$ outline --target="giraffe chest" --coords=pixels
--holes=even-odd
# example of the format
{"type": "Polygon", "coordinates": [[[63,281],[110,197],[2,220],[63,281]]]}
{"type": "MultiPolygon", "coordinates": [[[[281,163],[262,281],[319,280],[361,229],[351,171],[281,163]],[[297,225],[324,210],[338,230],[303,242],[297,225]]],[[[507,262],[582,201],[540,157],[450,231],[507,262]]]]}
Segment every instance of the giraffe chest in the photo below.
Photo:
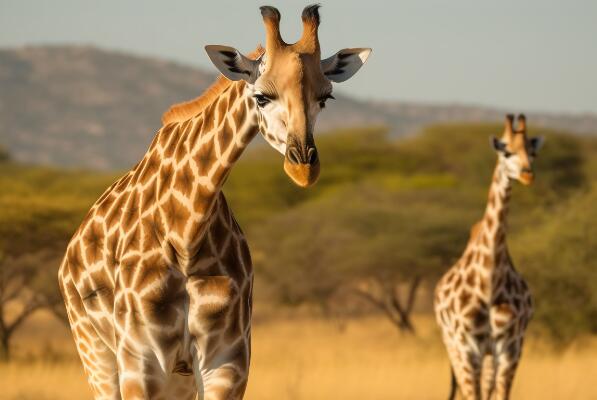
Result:
{"type": "Polygon", "coordinates": [[[524,331],[532,316],[533,308],[531,293],[525,281],[513,268],[508,268],[506,272],[496,277],[494,282],[490,305],[489,309],[491,329],[494,335],[498,336],[504,333],[508,333],[524,331]]]}
{"type": "Polygon", "coordinates": [[[175,354],[175,360],[182,361],[189,365],[193,347],[203,362],[208,362],[211,354],[217,354],[226,343],[248,335],[250,323],[252,288],[252,267],[248,246],[242,233],[228,209],[219,208],[196,252],[183,261],[173,262],[183,258],[161,253],[140,257],[135,252],[124,256],[117,270],[114,311],[116,325],[129,327],[131,335],[142,340],[145,336],[158,346],[154,349],[159,359],[167,359],[169,354],[175,354]]]}
{"type": "Polygon", "coordinates": [[[174,303],[178,297],[190,296],[189,281],[210,281],[210,285],[204,285],[202,290],[207,292],[218,285],[221,293],[227,292],[229,296],[236,296],[240,289],[246,286],[246,282],[252,282],[252,265],[249,250],[244,235],[222,197],[214,210],[214,215],[201,240],[193,246],[194,252],[187,254],[181,254],[176,251],[177,246],[162,243],[158,251],[143,252],[133,251],[123,255],[116,269],[116,279],[119,284],[116,291],[133,289],[134,293],[152,293],[156,298],[151,301],[165,304],[174,303]]]}
{"type": "Polygon", "coordinates": [[[532,302],[530,292],[527,285],[520,275],[509,265],[503,265],[498,269],[487,271],[482,266],[478,268],[457,266],[446,274],[436,289],[435,309],[438,320],[443,330],[456,337],[464,338],[469,336],[476,341],[513,335],[517,332],[524,331],[532,315],[532,302]]]}
{"type": "Polygon", "coordinates": [[[251,320],[253,275],[251,259],[245,238],[227,207],[222,209],[210,228],[197,254],[196,260],[188,269],[186,291],[189,299],[188,322],[188,330],[196,345],[196,351],[201,354],[200,361],[201,368],[210,364],[215,355],[228,351],[231,343],[244,343],[237,340],[241,338],[248,338],[251,320]]]}

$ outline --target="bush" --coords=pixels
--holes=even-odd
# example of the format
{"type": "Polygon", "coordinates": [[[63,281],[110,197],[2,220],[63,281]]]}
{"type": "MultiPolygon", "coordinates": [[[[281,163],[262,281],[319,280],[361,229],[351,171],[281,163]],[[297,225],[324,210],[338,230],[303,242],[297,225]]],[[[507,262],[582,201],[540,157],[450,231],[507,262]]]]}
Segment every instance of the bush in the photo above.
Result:
{"type": "Polygon", "coordinates": [[[597,334],[597,207],[597,187],[593,186],[587,193],[577,194],[567,202],[558,206],[542,224],[528,227],[525,232],[515,237],[511,242],[513,257],[521,272],[527,277],[536,303],[535,322],[546,329],[554,337],[560,340],[568,340],[581,333],[597,334]]]}

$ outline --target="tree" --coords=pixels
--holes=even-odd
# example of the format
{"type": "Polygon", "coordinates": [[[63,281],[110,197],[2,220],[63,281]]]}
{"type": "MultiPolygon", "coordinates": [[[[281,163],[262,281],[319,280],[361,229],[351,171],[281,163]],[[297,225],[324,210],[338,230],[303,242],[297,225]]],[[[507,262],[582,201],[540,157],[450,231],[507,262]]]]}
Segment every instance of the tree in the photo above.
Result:
{"type": "Polygon", "coordinates": [[[0,291],[3,307],[1,319],[3,324],[2,337],[5,343],[10,340],[12,334],[33,312],[41,307],[46,308],[60,320],[66,323],[67,319],[57,281],[58,266],[69,239],[92,203],[115,178],[113,174],[97,174],[86,172],[64,171],[41,167],[24,166],[17,163],[0,163],[0,246],[0,250],[3,254],[3,258],[0,262],[0,271],[3,281],[0,291]],[[13,320],[16,311],[20,317],[13,320]]]}
{"type": "Polygon", "coordinates": [[[417,275],[412,278],[407,290],[406,300],[401,300],[400,291],[401,282],[392,280],[383,280],[378,277],[374,277],[356,286],[352,289],[354,293],[362,298],[384,313],[384,314],[400,331],[404,332],[415,333],[415,328],[411,319],[412,310],[413,311],[418,289],[422,280],[422,276],[417,275]]]}
{"type": "Polygon", "coordinates": [[[446,190],[428,189],[409,192],[393,192],[376,185],[362,183],[348,186],[318,201],[312,201],[274,217],[250,232],[252,247],[256,250],[255,264],[269,289],[268,295],[288,304],[315,303],[325,308],[331,298],[339,292],[351,293],[384,313],[390,322],[403,332],[415,332],[411,317],[418,291],[425,284],[432,284],[457,256],[460,249],[466,242],[471,215],[466,210],[450,207],[450,203],[466,204],[467,200],[446,190]]]}
{"type": "Polygon", "coordinates": [[[511,240],[512,256],[518,268],[528,281],[535,303],[535,309],[532,326],[543,328],[555,339],[561,342],[566,342],[581,334],[597,334],[597,207],[597,187],[595,183],[588,192],[577,194],[551,212],[540,222],[530,226],[511,240]]]}
{"type": "Polygon", "coordinates": [[[8,361],[11,353],[11,340],[14,334],[31,315],[41,308],[48,306],[48,298],[45,291],[35,288],[48,286],[40,283],[47,280],[45,274],[40,274],[39,264],[49,261],[47,252],[35,255],[16,258],[0,256],[0,361],[8,361]]]}

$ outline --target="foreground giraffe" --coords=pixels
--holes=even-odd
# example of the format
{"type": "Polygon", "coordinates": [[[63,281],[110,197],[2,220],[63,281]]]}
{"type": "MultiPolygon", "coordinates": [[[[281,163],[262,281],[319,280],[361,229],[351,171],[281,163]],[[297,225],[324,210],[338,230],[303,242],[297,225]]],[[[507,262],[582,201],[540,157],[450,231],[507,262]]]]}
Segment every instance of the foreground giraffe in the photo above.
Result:
{"type": "Polygon", "coordinates": [[[505,131],[501,140],[493,137],[493,145],[498,154],[498,159],[489,193],[487,206],[483,219],[472,227],[470,238],[463,256],[442,278],[436,286],[434,306],[437,321],[441,329],[452,367],[452,390],[449,398],[455,398],[457,386],[466,399],[508,399],[514,375],[521,353],[524,333],[532,314],[532,303],[530,293],[524,280],[515,270],[509,255],[506,240],[506,220],[512,180],[517,180],[526,185],[530,185],[534,178],[532,167],[533,159],[542,143],[542,138],[527,138],[525,116],[519,115],[517,130],[513,128],[513,115],[507,115],[505,131]]]}
{"type": "Polygon", "coordinates": [[[247,145],[259,131],[276,150],[285,155],[284,170],[297,185],[305,187],[315,183],[319,173],[319,160],[313,137],[316,117],[332,94],[332,82],[346,81],[362,66],[371,49],[345,49],[324,60],[320,60],[318,6],[309,6],[302,12],[303,34],[297,43],[290,45],[283,42],[279,32],[280,13],[274,7],[260,7],[266,29],[266,47],[247,57],[228,46],[206,46],[207,53],[224,77],[197,99],[171,108],[163,117],[164,123],[141,162],[108,189],[94,205],[71,241],[59,272],[59,281],[77,348],[96,399],[242,399],[246,386],[249,366],[252,283],[252,265],[246,241],[220,190],[230,170],[247,145]]]}

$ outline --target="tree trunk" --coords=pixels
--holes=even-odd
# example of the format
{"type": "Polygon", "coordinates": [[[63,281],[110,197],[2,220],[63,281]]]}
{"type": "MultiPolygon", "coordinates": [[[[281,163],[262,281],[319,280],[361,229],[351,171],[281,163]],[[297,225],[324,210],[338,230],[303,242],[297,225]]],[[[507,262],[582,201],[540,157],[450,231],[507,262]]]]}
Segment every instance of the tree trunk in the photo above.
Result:
{"type": "Polygon", "coordinates": [[[10,355],[9,336],[3,334],[1,338],[0,336],[0,363],[4,363],[9,361],[10,359],[10,355]]]}
{"type": "Polygon", "coordinates": [[[399,327],[401,331],[415,334],[416,332],[411,317],[418,289],[421,281],[421,277],[416,276],[412,280],[409,286],[407,296],[406,305],[403,306],[399,298],[396,285],[393,289],[391,295],[391,304],[399,318],[399,327]]]}
{"type": "Polygon", "coordinates": [[[394,326],[396,326],[401,333],[417,334],[411,318],[411,314],[413,310],[417,291],[421,282],[421,278],[417,276],[410,283],[405,306],[403,305],[399,297],[397,284],[388,284],[380,280],[376,280],[377,290],[357,289],[354,290],[360,297],[366,300],[371,304],[384,313],[394,326]]]}
{"type": "Polygon", "coordinates": [[[403,312],[399,312],[397,309],[397,313],[399,316],[398,327],[401,332],[404,332],[412,334],[416,334],[416,332],[411,320],[410,315],[407,314],[403,312]]]}
{"type": "Polygon", "coordinates": [[[13,334],[33,313],[42,307],[42,305],[38,300],[34,299],[27,304],[23,308],[20,313],[12,322],[8,323],[5,321],[4,308],[0,306],[0,362],[7,362],[10,358],[10,341],[13,334]]]}

